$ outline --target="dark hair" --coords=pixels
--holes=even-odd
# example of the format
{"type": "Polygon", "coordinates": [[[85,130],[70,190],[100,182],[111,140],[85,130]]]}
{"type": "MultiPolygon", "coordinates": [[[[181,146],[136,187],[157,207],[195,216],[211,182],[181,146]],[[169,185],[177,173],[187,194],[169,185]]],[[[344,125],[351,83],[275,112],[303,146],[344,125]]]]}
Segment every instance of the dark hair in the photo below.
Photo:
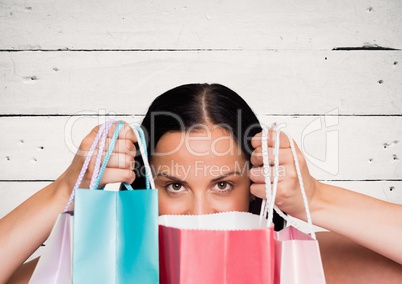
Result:
{"type": "MultiPolygon", "coordinates": [[[[253,150],[251,143],[252,137],[262,129],[256,116],[249,106],[237,93],[225,86],[218,84],[186,84],[172,89],[157,97],[150,106],[144,118],[141,126],[146,134],[146,139],[149,157],[151,156],[160,138],[167,132],[180,131],[187,131],[197,125],[204,125],[209,123],[213,125],[219,125],[229,131],[242,151],[247,161],[250,161],[250,157],[253,150]]],[[[144,178],[142,168],[142,159],[136,158],[136,179],[133,184],[133,188],[144,188],[144,178]]],[[[250,204],[249,211],[258,214],[261,206],[261,199],[254,197],[250,204]]]]}
{"type": "Polygon", "coordinates": [[[195,126],[209,123],[213,125],[218,125],[226,128],[237,142],[248,161],[252,151],[251,142],[251,138],[257,133],[261,131],[261,127],[257,118],[251,109],[243,99],[232,90],[222,85],[216,84],[189,84],[177,87],[166,92],[155,99],[151,105],[141,125],[148,136],[148,147],[151,156],[154,148],[163,134],[172,131],[187,131],[195,126]]]}

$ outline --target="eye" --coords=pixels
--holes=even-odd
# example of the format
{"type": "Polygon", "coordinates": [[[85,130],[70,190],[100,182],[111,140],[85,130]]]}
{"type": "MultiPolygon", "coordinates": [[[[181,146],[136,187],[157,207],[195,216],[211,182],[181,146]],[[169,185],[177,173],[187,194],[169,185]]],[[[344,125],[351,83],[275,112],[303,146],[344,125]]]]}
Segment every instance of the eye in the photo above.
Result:
{"type": "Polygon", "coordinates": [[[233,189],[233,185],[231,183],[223,181],[216,183],[214,187],[213,188],[213,189],[218,191],[223,192],[229,191],[233,189]]]}
{"type": "Polygon", "coordinates": [[[185,190],[185,188],[182,184],[178,183],[171,183],[165,186],[165,188],[166,188],[168,192],[175,193],[181,192],[185,190]]]}

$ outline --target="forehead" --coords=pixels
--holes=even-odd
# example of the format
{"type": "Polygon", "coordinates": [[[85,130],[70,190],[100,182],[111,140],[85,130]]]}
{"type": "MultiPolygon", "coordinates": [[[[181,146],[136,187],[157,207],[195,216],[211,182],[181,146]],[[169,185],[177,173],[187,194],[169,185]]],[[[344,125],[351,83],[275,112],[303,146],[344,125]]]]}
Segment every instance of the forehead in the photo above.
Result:
{"type": "Polygon", "coordinates": [[[209,176],[214,177],[225,174],[229,172],[236,171],[243,173],[247,172],[247,163],[243,153],[230,133],[226,130],[222,128],[213,128],[209,129],[199,129],[189,132],[170,132],[163,135],[157,144],[151,159],[151,163],[158,170],[186,180],[190,176],[209,176]]]}
{"type": "Polygon", "coordinates": [[[220,127],[212,126],[211,127],[203,126],[204,127],[199,127],[190,131],[180,132],[167,132],[161,137],[156,146],[155,151],[156,156],[162,156],[178,154],[187,154],[198,157],[213,156],[219,157],[229,155],[237,157],[238,156],[244,156],[240,148],[230,132],[226,129],[220,127]]]}

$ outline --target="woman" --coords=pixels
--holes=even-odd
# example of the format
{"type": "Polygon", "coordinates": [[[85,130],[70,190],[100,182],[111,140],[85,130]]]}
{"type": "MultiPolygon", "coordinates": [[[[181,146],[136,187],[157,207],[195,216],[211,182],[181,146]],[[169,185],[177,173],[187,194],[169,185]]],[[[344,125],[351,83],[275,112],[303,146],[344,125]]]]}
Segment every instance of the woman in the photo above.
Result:
{"type": "MultiPolygon", "coordinates": [[[[160,214],[188,214],[211,213],[217,211],[229,211],[222,208],[223,199],[218,201],[219,210],[204,210],[197,208],[197,204],[187,204],[188,208],[174,211],[170,210],[165,210],[165,206],[177,207],[173,200],[168,199],[168,193],[173,191],[172,185],[176,184],[175,193],[184,192],[184,187],[178,188],[180,180],[190,181],[190,173],[195,177],[211,173],[216,181],[226,166],[231,165],[227,172],[240,172],[243,180],[242,187],[242,198],[232,197],[228,200],[243,200],[246,204],[241,208],[230,208],[259,214],[261,199],[252,198],[249,191],[250,183],[248,175],[249,162],[253,148],[251,144],[252,138],[262,130],[257,118],[251,109],[244,100],[229,88],[216,84],[210,85],[192,84],[178,87],[168,91],[154,100],[145,116],[141,126],[148,135],[147,139],[149,152],[149,157],[155,176],[157,187],[167,189],[159,192],[159,202],[160,214]],[[169,184],[166,173],[157,172],[163,165],[169,165],[172,171],[177,172],[176,176],[169,174],[170,180],[177,183],[169,184]]],[[[134,188],[144,188],[144,181],[141,157],[136,162],[134,188]]],[[[280,227],[280,220],[278,216],[278,227],[280,227]]],[[[228,194],[229,188],[225,188],[228,194]]],[[[230,185],[229,181],[226,186],[230,185]]]]}
{"type": "MultiPolygon", "coordinates": [[[[203,214],[225,211],[244,211],[259,212],[260,201],[265,195],[261,153],[261,128],[256,117],[248,105],[232,90],[217,84],[191,84],[177,87],[159,96],[151,105],[142,124],[147,136],[150,160],[159,194],[159,214],[203,214]]],[[[387,203],[318,182],[310,175],[301,151],[297,149],[300,165],[314,223],[378,252],[387,258],[366,249],[344,238],[328,233],[319,236],[324,268],[328,282],[342,280],[342,283],[363,281],[367,283],[386,277],[388,282],[397,279],[402,279],[402,263],[402,247],[397,240],[402,231],[402,206],[387,203]],[[383,225],[381,230],[371,224],[383,225]],[[395,244],[390,249],[388,244],[395,244]]],[[[82,142],[79,149],[70,166],[57,180],[34,195],[0,221],[0,256],[1,282],[5,282],[15,272],[10,282],[19,280],[27,282],[35,266],[35,262],[20,266],[47,238],[58,214],[63,211],[86,156],[80,154],[88,150],[98,130],[96,127],[82,142]]],[[[133,183],[134,188],[143,188],[142,161],[136,154],[134,134],[128,126],[121,133],[100,185],[118,182],[133,183]],[[132,170],[135,161],[137,166],[132,170]]],[[[281,177],[278,186],[277,204],[282,210],[295,217],[305,219],[295,168],[287,137],[280,135],[279,165],[285,169],[286,175],[281,177]]],[[[83,182],[82,187],[88,186],[93,168],[92,163],[83,182]]],[[[274,143],[274,134],[271,130],[268,144],[271,155],[274,143]]]]}

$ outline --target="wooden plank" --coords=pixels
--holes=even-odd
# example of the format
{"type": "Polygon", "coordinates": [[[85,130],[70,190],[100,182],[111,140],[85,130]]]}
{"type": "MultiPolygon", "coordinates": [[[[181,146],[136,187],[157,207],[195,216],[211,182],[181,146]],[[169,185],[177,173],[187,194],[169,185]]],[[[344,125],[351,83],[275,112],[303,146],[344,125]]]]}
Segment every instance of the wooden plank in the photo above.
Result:
{"type": "Polygon", "coordinates": [[[377,198],[383,200],[393,203],[402,204],[402,181],[361,181],[363,182],[357,181],[335,181],[331,182],[325,182],[333,185],[341,187],[377,198]]]}
{"type": "Polygon", "coordinates": [[[238,1],[187,1],[183,0],[167,1],[125,1],[121,0],[74,1],[17,0],[17,1],[1,1],[0,22],[0,48],[20,50],[35,49],[197,49],[324,49],[329,50],[335,47],[358,47],[367,44],[398,48],[402,47],[400,32],[402,28],[402,20],[400,16],[402,5],[399,0],[389,1],[374,0],[369,2],[362,0],[352,1],[288,1],[284,2],[261,0],[250,2],[238,1]]]}
{"type": "Polygon", "coordinates": [[[402,146],[400,142],[402,135],[402,117],[389,117],[385,116],[373,117],[360,117],[356,116],[340,117],[328,115],[324,117],[285,117],[281,116],[275,117],[266,116],[260,117],[260,121],[268,125],[274,122],[284,123],[283,131],[291,135],[299,146],[308,161],[311,174],[318,179],[331,180],[379,180],[390,179],[397,180],[402,177],[402,164],[400,160],[402,153],[402,146]]]}
{"type": "Polygon", "coordinates": [[[402,98],[400,94],[402,87],[402,51],[352,52],[328,51],[225,51],[203,52],[166,52],[0,52],[0,89],[1,95],[0,114],[72,114],[95,113],[144,114],[151,101],[158,95],[175,86],[195,82],[217,82],[227,85],[242,95],[245,99],[258,114],[324,114],[335,109],[342,115],[367,114],[401,114],[402,98]]]}
{"type": "MultiPolygon", "coordinates": [[[[48,182],[0,182],[0,219],[37,191],[49,184],[48,182]]],[[[372,182],[362,181],[357,181],[341,182],[330,182],[335,185],[339,186],[365,194],[387,201],[402,204],[402,182],[400,181],[395,182],[389,181],[372,182]]]]}
{"type": "MultiPolygon", "coordinates": [[[[345,117],[329,116],[321,118],[314,116],[293,117],[275,116],[261,116],[261,122],[269,124],[275,121],[286,123],[285,131],[292,135],[308,159],[311,172],[317,179],[332,180],[400,180],[402,176],[402,145],[401,141],[402,133],[402,116],[394,117],[388,116],[372,117],[368,116],[360,117],[349,116],[345,117]]],[[[0,121],[0,129],[8,135],[3,135],[0,141],[0,172],[1,180],[52,180],[56,178],[67,168],[83,137],[97,124],[104,121],[103,117],[2,117],[0,121]]],[[[124,118],[128,121],[140,121],[142,117],[137,116],[124,118]]]]}

